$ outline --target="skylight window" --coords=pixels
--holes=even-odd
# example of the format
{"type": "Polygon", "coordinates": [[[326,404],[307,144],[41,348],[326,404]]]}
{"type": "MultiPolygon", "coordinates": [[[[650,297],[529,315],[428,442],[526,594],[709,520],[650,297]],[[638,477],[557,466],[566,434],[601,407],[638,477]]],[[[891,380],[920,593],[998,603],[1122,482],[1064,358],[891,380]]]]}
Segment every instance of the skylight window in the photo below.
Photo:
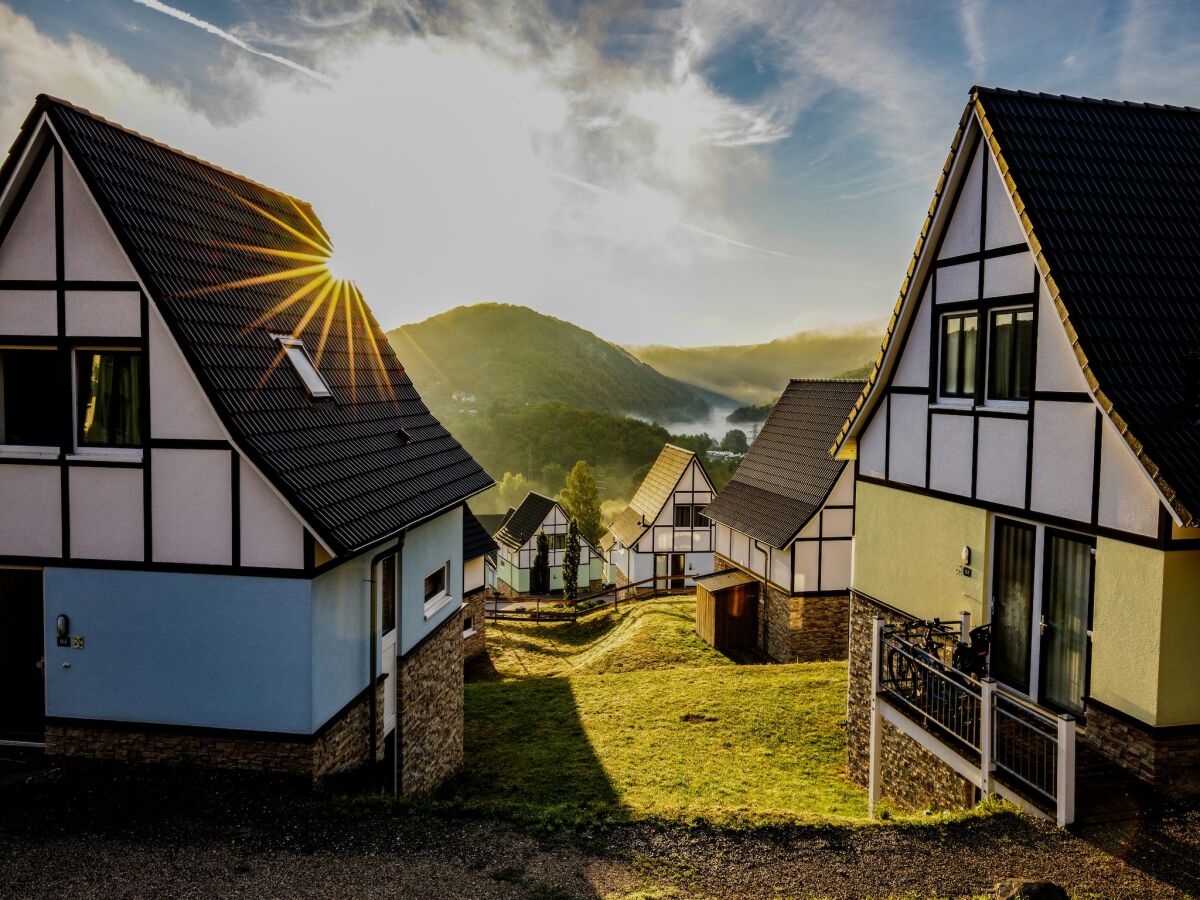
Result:
{"type": "Polygon", "coordinates": [[[283,335],[275,335],[284,351],[285,355],[302,381],[312,398],[328,398],[332,396],[330,389],[325,381],[317,370],[304,345],[303,341],[294,337],[283,335]]]}

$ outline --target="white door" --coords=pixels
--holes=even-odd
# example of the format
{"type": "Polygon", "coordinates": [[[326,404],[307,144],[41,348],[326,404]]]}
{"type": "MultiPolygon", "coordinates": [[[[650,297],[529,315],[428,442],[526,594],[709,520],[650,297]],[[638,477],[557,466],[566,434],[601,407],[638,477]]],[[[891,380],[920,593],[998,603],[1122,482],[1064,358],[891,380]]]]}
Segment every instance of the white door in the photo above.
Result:
{"type": "Polygon", "coordinates": [[[379,628],[381,661],[380,670],[384,677],[384,693],[383,732],[385,736],[394,730],[396,717],[397,643],[399,605],[397,601],[399,594],[397,556],[392,554],[382,560],[376,571],[380,616],[379,628]]]}

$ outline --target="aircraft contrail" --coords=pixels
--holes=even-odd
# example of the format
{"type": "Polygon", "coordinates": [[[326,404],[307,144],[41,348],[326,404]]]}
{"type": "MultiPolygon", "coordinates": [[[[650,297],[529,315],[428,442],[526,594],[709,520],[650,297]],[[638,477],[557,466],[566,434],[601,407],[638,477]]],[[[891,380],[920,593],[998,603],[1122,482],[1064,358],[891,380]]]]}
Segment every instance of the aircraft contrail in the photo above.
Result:
{"type": "Polygon", "coordinates": [[[184,11],[155,0],[133,0],[133,2],[199,28],[224,40],[245,51],[288,67],[326,85],[334,85],[334,80],[328,76],[289,59],[257,48],[218,26],[198,18],[184,11]]]}
{"type": "MultiPolygon", "coordinates": [[[[800,262],[807,262],[801,258],[783,252],[760,247],[684,222],[676,220],[673,224],[678,227],[717,241],[759,253],[800,262]]],[[[550,169],[548,169],[549,174],[553,177],[571,184],[600,196],[622,199],[618,193],[609,189],[583,180],[571,175],[550,169]]]]}

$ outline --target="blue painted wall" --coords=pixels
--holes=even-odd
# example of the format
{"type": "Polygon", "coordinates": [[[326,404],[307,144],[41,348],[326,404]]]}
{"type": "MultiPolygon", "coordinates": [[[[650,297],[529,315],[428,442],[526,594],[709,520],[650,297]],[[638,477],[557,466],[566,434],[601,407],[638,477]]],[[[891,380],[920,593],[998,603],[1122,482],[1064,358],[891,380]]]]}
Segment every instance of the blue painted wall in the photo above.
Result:
{"type": "MultiPolygon", "coordinates": [[[[312,586],[312,720],[314,730],[319,728],[365,688],[369,678],[368,662],[371,559],[384,548],[380,547],[361,555],[314,579],[312,586]]],[[[381,671],[381,658],[377,663],[376,671],[381,671]]]]}
{"type": "Polygon", "coordinates": [[[309,582],[304,580],[113,570],[51,568],[45,569],[46,684],[47,716],[55,716],[300,733],[312,732],[312,644],[309,582]],[[55,621],[60,612],[69,615],[72,634],[84,636],[85,649],[58,648],[55,641],[55,621]]]}
{"type": "Polygon", "coordinates": [[[401,621],[398,649],[401,655],[405,653],[461,607],[463,592],[462,529],[462,507],[457,507],[407,533],[405,538],[402,562],[402,586],[401,621]],[[448,561],[450,565],[449,593],[455,598],[427,621],[424,616],[424,578],[448,561]]]}

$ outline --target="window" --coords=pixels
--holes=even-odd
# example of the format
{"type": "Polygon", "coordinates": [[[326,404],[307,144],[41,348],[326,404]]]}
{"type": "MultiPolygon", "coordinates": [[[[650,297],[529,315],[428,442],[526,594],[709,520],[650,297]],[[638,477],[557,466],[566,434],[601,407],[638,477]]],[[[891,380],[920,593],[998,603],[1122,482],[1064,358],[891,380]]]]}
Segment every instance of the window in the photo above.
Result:
{"type": "Polygon", "coordinates": [[[710,520],[700,512],[705,506],[698,505],[694,508],[693,519],[693,528],[697,529],[708,528],[711,524],[710,520]]]}
{"type": "Polygon", "coordinates": [[[941,343],[941,396],[956,398],[974,397],[978,327],[978,316],[974,313],[943,316],[942,320],[941,343]]]}
{"type": "Polygon", "coordinates": [[[394,554],[386,557],[381,561],[380,571],[381,617],[381,635],[387,635],[396,627],[396,595],[397,589],[396,578],[397,558],[394,554]]]}
{"type": "Polygon", "coordinates": [[[676,505],[674,509],[674,526],[678,528],[691,528],[693,520],[693,507],[688,505],[676,505]]]}
{"type": "Polygon", "coordinates": [[[447,576],[448,566],[443,566],[438,569],[426,577],[424,581],[424,599],[426,603],[437,598],[446,592],[447,586],[447,576]]]}
{"type": "Polygon", "coordinates": [[[1032,379],[1033,363],[1033,308],[999,310],[992,313],[989,341],[990,370],[989,375],[989,398],[999,400],[1021,401],[1029,399],[1032,379]]]}
{"type": "Polygon", "coordinates": [[[474,635],[475,631],[473,627],[473,618],[468,616],[463,618],[463,631],[464,637],[469,637],[474,635]]]}
{"type": "Polygon", "coordinates": [[[22,446],[56,446],[60,443],[57,354],[49,350],[13,349],[1,349],[0,354],[0,444],[22,446]]]}
{"type": "Polygon", "coordinates": [[[139,447],[143,442],[141,421],[144,401],[142,385],[142,355],[134,351],[98,350],[76,351],[77,440],[79,447],[139,447]]]}
{"type": "Polygon", "coordinates": [[[303,383],[310,396],[318,399],[331,397],[331,391],[309,356],[302,340],[294,337],[282,335],[275,335],[281,346],[284,353],[303,383]]]}
{"type": "Polygon", "coordinates": [[[556,533],[554,534],[547,534],[548,548],[551,551],[556,551],[565,550],[567,545],[567,534],[563,533],[556,533]]]}

